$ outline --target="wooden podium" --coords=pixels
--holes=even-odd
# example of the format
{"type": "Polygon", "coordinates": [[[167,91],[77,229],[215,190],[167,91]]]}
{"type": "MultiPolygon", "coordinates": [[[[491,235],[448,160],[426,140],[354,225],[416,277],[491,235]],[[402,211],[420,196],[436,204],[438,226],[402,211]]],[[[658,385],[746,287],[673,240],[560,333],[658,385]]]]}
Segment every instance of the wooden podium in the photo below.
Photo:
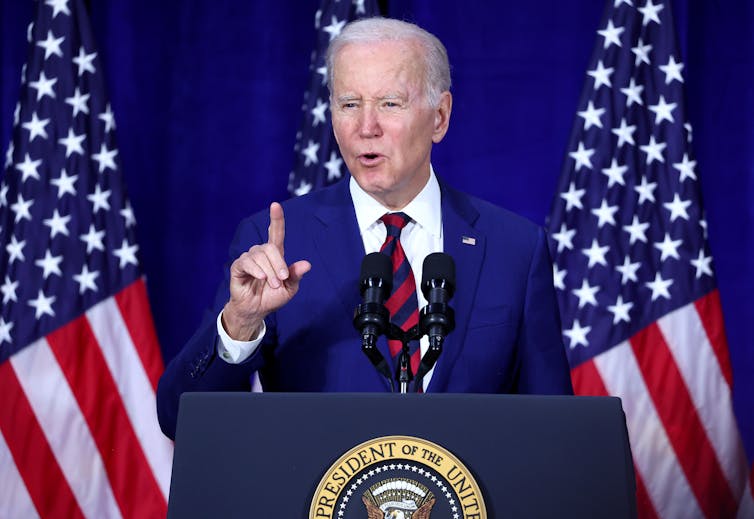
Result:
{"type": "MultiPolygon", "coordinates": [[[[186,393],[181,397],[168,514],[168,518],[305,518],[316,512],[311,502],[318,491],[323,495],[317,517],[368,517],[362,495],[372,498],[385,490],[367,481],[368,471],[385,470],[385,480],[401,479],[387,474],[389,467],[425,472],[418,463],[373,460],[376,448],[355,450],[358,445],[380,438],[401,436],[429,442],[447,450],[477,484],[485,505],[482,515],[467,503],[469,494],[458,476],[435,489],[432,482],[421,485],[436,501],[430,517],[548,518],[585,517],[636,518],[634,471],[621,404],[618,398],[511,395],[430,394],[413,395],[379,394],[186,393]],[[329,470],[334,480],[323,482],[329,470]],[[348,502],[347,489],[355,492],[348,502]],[[340,482],[352,485],[340,490],[340,482]]],[[[424,454],[426,463],[434,462],[443,455],[424,454]]]]}

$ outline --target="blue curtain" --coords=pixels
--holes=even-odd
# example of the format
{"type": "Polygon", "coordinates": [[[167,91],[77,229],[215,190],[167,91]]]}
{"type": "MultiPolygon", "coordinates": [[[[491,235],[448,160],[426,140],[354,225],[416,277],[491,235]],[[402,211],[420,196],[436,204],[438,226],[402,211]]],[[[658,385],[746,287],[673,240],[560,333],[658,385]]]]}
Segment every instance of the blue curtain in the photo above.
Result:
{"type": "MultiPolygon", "coordinates": [[[[212,299],[226,261],[226,251],[238,220],[287,196],[286,187],[313,42],[316,1],[239,2],[234,0],[91,0],[91,10],[116,120],[121,162],[138,223],[141,260],[147,274],[150,297],[165,359],[171,358],[194,329],[212,299]]],[[[437,3],[430,0],[390,0],[389,15],[417,22],[439,36],[448,47],[453,73],[454,108],[450,133],[433,154],[434,167],[449,183],[543,224],[552,200],[605,0],[437,3]]],[[[754,454],[754,325],[754,98],[754,7],[746,0],[676,0],[672,2],[683,57],[687,99],[709,225],[709,233],[721,294],[735,376],[734,399],[750,459],[754,454]]],[[[7,146],[26,48],[26,27],[32,16],[32,1],[0,0],[0,149],[7,146]]]]}

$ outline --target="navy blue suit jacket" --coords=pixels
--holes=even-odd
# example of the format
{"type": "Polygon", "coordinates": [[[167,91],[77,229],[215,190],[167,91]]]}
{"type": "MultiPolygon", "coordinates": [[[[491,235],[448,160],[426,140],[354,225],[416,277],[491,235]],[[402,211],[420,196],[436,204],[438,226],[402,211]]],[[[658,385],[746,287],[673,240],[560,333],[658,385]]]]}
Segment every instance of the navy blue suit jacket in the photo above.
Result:
{"type": "MultiPolygon", "coordinates": [[[[285,257],[289,263],[302,259],[310,261],[313,269],[303,277],[298,294],[286,305],[266,319],[267,332],[259,349],[244,363],[233,366],[216,357],[216,317],[228,299],[228,269],[213,310],[197,332],[167,367],[157,389],[158,413],[163,432],[173,437],[179,397],[183,391],[229,391],[250,389],[250,376],[258,371],[265,391],[389,392],[388,382],[377,372],[361,350],[360,336],[352,325],[354,308],[360,303],[359,284],[360,265],[365,253],[346,179],[332,187],[283,203],[286,224],[285,257]]],[[[493,205],[450,188],[441,182],[444,249],[456,262],[456,292],[451,302],[456,314],[456,329],[449,334],[426,391],[436,392],[571,394],[572,388],[562,338],[546,238],[542,229],[529,221],[493,205]]],[[[264,211],[241,222],[230,250],[230,262],[253,245],[267,241],[268,211],[264,211]]],[[[386,341],[381,337],[380,350],[389,359],[386,341]]]]}

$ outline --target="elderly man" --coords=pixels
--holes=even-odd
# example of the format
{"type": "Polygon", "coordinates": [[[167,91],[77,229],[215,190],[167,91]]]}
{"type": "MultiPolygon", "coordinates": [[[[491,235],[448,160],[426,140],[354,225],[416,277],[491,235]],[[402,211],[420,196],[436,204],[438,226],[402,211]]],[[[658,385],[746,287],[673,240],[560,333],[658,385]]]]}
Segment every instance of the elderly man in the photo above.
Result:
{"type": "MultiPolygon", "coordinates": [[[[179,397],[183,391],[248,390],[256,373],[265,391],[389,391],[390,385],[361,351],[361,338],[352,325],[353,310],[359,302],[359,269],[364,253],[389,250],[402,259],[404,275],[396,304],[387,301],[394,319],[413,324],[426,301],[417,287],[424,257],[439,250],[453,257],[457,266],[456,292],[452,302],[457,322],[434,369],[423,380],[425,392],[523,393],[572,393],[562,339],[544,231],[520,217],[449,187],[435,175],[430,162],[432,146],[442,140],[448,129],[452,106],[447,51],[437,38],[415,25],[395,20],[376,18],[350,23],[329,46],[327,63],[334,134],[352,177],[331,187],[278,205],[241,222],[231,248],[232,263],[215,303],[215,320],[205,322],[167,368],[158,387],[158,413],[164,433],[173,437],[179,397]]],[[[390,364],[396,351],[381,337],[377,347],[390,364]]],[[[412,359],[414,367],[427,348],[426,337],[412,359]]]]}

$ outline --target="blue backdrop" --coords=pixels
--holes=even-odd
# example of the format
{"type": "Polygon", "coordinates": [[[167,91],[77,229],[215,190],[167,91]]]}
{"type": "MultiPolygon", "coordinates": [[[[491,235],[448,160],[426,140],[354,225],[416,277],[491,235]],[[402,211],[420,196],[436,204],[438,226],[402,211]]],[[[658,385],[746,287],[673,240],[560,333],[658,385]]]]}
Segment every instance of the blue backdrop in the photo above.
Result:
{"type": "MultiPolygon", "coordinates": [[[[91,11],[117,125],[120,159],[137,219],[141,260],[147,274],[151,302],[165,358],[171,358],[197,326],[217,287],[234,227],[241,218],[287,196],[286,187],[314,37],[313,20],[318,1],[150,0],[92,0],[91,11]]],[[[551,204],[605,0],[545,0],[538,2],[439,2],[428,0],[390,0],[389,15],[414,21],[438,35],[446,43],[452,64],[454,107],[450,132],[432,157],[436,170],[453,185],[515,211],[543,225],[551,204]]],[[[754,453],[754,300],[754,136],[754,9],[748,0],[677,0],[672,3],[683,57],[689,117],[694,127],[694,141],[734,369],[734,399],[750,460],[754,453]]],[[[26,27],[32,16],[32,1],[0,0],[0,149],[7,146],[26,48],[26,27]]]]}

